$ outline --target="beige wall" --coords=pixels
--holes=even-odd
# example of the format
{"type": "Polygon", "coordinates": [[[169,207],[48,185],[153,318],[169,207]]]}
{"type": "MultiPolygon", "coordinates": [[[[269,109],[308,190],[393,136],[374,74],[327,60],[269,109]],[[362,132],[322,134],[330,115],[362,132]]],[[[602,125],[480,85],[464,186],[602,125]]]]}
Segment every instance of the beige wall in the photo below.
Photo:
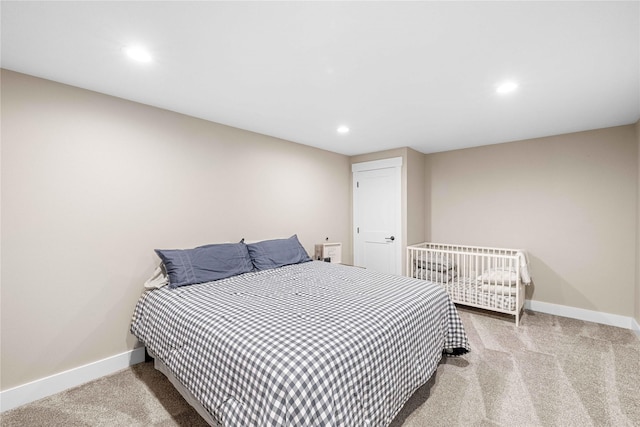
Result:
{"type": "Polygon", "coordinates": [[[635,316],[633,299],[638,256],[636,252],[638,182],[638,142],[634,125],[619,127],[427,155],[426,164],[431,206],[426,218],[430,241],[487,246],[524,248],[529,251],[534,281],[532,299],[539,301],[627,316],[635,316]]]}
{"type": "Polygon", "coordinates": [[[637,151],[638,155],[637,160],[638,169],[637,167],[637,209],[636,213],[637,217],[636,225],[637,229],[636,248],[636,252],[637,256],[636,261],[635,299],[635,319],[638,324],[640,324],[640,119],[636,124],[635,129],[636,133],[637,151]]]}
{"type": "Polygon", "coordinates": [[[297,233],[306,249],[312,254],[313,244],[326,238],[344,243],[343,253],[350,254],[350,165],[347,157],[68,86],[2,70],[1,275],[2,390],[127,351],[137,345],[128,330],[131,314],[144,282],[158,263],[153,248],[183,248],[214,242],[283,237],[297,233]]]}
{"type": "Polygon", "coordinates": [[[425,231],[425,200],[427,196],[425,177],[425,155],[412,149],[408,148],[407,153],[407,236],[406,244],[409,245],[424,242],[426,238],[425,231]]]}

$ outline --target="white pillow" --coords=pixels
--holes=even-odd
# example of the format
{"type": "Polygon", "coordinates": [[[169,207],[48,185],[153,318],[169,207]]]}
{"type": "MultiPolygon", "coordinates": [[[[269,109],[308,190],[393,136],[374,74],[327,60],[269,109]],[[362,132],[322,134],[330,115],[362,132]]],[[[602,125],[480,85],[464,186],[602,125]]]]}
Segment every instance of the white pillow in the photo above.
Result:
{"type": "Polygon", "coordinates": [[[492,269],[488,269],[477,278],[477,280],[483,282],[487,283],[502,284],[515,284],[517,281],[517,274],[515,270],[511,268],[496,268],[492,269]]]}
{"type": "Polygon", "coordinates": [[[167,274],[162,266],[158,266],[155,270],[150,278],[144,283],[144,287],[148,289],[159,288],[163,286],[168,285],[169,281],[167,274]]]}

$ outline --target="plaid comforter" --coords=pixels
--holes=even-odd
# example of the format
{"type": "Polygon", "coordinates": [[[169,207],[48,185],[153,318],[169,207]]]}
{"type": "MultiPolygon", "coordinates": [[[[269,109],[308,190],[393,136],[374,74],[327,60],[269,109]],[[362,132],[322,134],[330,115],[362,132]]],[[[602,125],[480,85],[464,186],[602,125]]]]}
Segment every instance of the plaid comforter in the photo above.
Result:
{"type": "Polygon", "coordinates": [[[445,349],[461,354],[469,350],[467,338],[455,307],[442,287],[417,279],[387,275],[353,267],[314,261],[265,271],[247,273],[219,281],[173,289],[166,287],[145,292],[137,303],[130,329],[196,398],[218,423],[226,427],[311,426],[387,426],[417,388],[427,381],[434,372],[445,349]]]}

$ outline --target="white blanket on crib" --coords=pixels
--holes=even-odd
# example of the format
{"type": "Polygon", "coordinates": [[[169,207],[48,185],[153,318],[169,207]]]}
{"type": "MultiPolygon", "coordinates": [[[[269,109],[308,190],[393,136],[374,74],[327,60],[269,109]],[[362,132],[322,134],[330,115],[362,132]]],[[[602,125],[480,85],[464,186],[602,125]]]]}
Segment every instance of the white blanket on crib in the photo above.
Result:
{"type": "Polygon", "coordinates": [[[520,260],[521,267],[520,268],[520,272],[522,283],[527,284],[531,284],[531,279],[528,266],[528,258],[525,250],[518,250],[517,254],[520,260]]]}

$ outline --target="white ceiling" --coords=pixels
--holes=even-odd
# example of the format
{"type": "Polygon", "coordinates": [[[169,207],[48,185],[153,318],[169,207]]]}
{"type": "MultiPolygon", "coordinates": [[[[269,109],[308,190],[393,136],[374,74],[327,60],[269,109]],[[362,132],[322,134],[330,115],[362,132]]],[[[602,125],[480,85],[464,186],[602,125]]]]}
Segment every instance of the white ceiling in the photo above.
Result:
{"type": "Polygon", "coordinates": [[[1,2],[1,67],[249,130],[349,155],[405,146],[427,153],[634,123],[640,118],[640,1],[504,2],[185,2],[181,1],[103,2],[1,2]],[[135,63],[123,55],[122,47],[132,44],[146,45],[154,59],[148,64],[135,63]],[[520,83],[517,92],[502,96],[495,93],[496,84],[510,78],[520,83]],[[336,127],[345,124],[352,130],[346,135],[337,134],[336,127]]]}

